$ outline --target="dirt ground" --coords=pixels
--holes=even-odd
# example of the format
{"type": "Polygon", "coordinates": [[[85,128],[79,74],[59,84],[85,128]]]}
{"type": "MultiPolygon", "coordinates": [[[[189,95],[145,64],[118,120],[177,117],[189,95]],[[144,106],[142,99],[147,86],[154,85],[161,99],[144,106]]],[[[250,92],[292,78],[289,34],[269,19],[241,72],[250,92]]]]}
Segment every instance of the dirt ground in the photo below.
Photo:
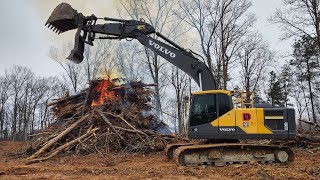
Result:
{"type": "Polygon", "coordinates": [[[99,155],[81,156],[71,156],[57,157],[47,161],[29,165],[24,164],[25,158],[17,156],[21,148],[26,146],[26,143],[16,142],[0,142],[0,179],[8,179],[12,180],[17,179],[180,179],[270,179],[320,179],[320,152],[310,152],[300,149],[295,149],[296,157],[295,162],[289,165],[279,165],[239,164],[229,165],[225,167],[216,167],[212,166],[202,167],[179,167],[173,162],[166,160],[162,153],[143,155],[132,155],[128,156],[122,155],[103,157],[99,155]]]}

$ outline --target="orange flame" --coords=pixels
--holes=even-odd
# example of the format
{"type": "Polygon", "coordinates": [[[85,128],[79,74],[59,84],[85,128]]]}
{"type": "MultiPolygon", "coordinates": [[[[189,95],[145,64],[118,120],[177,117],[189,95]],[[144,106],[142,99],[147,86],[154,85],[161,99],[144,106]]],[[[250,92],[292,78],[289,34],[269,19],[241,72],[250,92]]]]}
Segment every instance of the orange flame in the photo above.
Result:
{"type": "Polygon", "coordinates": [[[96,91],[96,92],[100,93],[100,95],[97,101],[93,100],[91,104],[92,107],[99,105],[101,105],[107,102],[108,102],[112,101],[117,100],[118,97],[116,92],[115,91],[111,89],[113,85],[109,80],[103,79],[98,84],[95,89],[96,91]]]}

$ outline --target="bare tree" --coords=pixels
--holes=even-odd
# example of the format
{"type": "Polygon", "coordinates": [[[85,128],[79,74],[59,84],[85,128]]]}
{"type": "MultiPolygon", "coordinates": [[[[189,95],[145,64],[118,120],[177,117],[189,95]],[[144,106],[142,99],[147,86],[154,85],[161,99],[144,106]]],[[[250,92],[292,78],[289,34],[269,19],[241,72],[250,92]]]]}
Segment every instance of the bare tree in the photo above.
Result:
{"type": "Polygon", "coordinates": [[[4,132],[5,126],[5,115],[7,110],[6,105],[7,107],[7,102],[11,95],[9,91],[9,88],[11,84],[12,83],[8,77],[9,76],[3,76],[5,77],[0,77],[0,141],[1,139],[5,140],[4,132]]]}
{"type": "Polygon", "coordinates": [[[236,55],[239,60],[239,63],[241,67],[241,71],[240,71],[242,83],[242,88],[248,92],[251,91],[256,91],[259,83],[267,73],[267,67],[270,66],[273,60],[273,53],[269,49],[267,44],[263,40],[261,35],[256,32],[252,32],[254,33],[248,35],[240,44],[240,48],[236,55]]]}
{"type": "MultiPolygon", "coordinates": [[[[278,24],[282,28],[283,34],[283,39],[288,39],[293,38],[297,39],[293,46],[294,50],[293,55],[294,59],[291,64],[299,71],[295,71],[294,75],[301,79],[304,78],[308,83],[301,86],[308,87],[308,96],[303,96],[306,97],[305,101],[310,101],[312,116],[313,121],[316,123],[317,111],[316,109],[318,105],[319,97],[316,95],[319,94],[319,90],[316,88],[319,83],[319,77],[320,64],[319,60],[320,38],[320,31],[319,0],[283,0],[283,6],[277,10],[273,16],[269,20],[273,23],[278,24]]],[[[307,106],[308,116],[310,121],[309,109],[307,106]]]]}
{"type": "Polygon", "coordinates": [[[12,83],[10,87],[10,91],[12,92],[11,100],[12,98],[12,110],[11,108],[12,113],[11,126],[12,139],[15,140],[17,139],[17,129],[18,127],[18,132],[22,129],[23,125],[22,116],[21,110],[22,104],[20,104],[21,100],[25,97],[25,93],[24,89],[27,83],[30,79],[34,77],[34,74],[28,69],[24,67],[18,66],[14,66],[8,71],[6,71],[6,75],[7,73],[12,83]]]}
{"type": "MultiPolygon", "coordinates": [[[[120,16],[125,14],[133,19],[139,19],[143,18],[154,27],[157,31],[161,33],[168,34],[169,36],[173,34],[172,32],[176,29],[177,25],[181,23],[181,21],[176,21],[173,17],[173,10],[175,6],[175,2],[168,0],[130,0],[126,1],[122,0],[120,1],[121,7],[119,10],[120,16]]],[[[161,77],[161,69],[165,66],[166,61],[162,61],[158,55],[146,48],[144,48],[144,52],[145,57],[143,59],[146,64],[150,76],[154,83],[159,85],[155,87],[155,91],[154,95],[156,103],[155,104],[155,109],[157,109],[157,114],[160,115],[161,113],[161,97],[165,88],[165,78],[161,77]]]]}
{"type": "Polygon", "coordinates": [[[183,133],[184,129],[183,108],[183,100],[185,96],[190,95],[187,93],[191,93],[188,90],[190,84],[189,81],[189,76],[185,73],[180,70],[176,67],[175,66],[171,66],[171,74],[167,74],[167,80],[169,81],[175,92],[175,96],[174,101],[176,103],[175,105],[177,108],[176,114],[177,114],[178,126],[179,132],[180,134],[183,133]]]}
{"type": "Polygon", "coordinates": [[[97,40],[94,47],[87,46],[85,47],[84,56],[84,63],[80,65],[85,67],[83,67],[83,68],[85,79],[87,79],[87,82],[97,78],[97,76],[110,76],[111,71],[115,66],[114,60],[112,55],[113,49],[110,41],[101,40],[97,40]]]}
{"type": "Polygon", "coordinates": [[[293,37],[299,37],[305,35],[311,37],[317,37],[317,43],[320,48],[320,29],[319,25],[320,21],[319,12],[319,0],[282,0],[283,6],[277,9],[274,15],[270,18],[270,22],[278,24],[282,29],[284,33],[282,38],[287,39],[293,37]]]}
{"type": "Polygon", "coordinates": [[[187,0],[178,1],[180,7],[182,11],[177,11],[175,14],[177,17],[185,21],[187,24],[196,29],[200,39],[200,44],[202,52],[206,58],[206,61],[210,70],[214,72],[212,61],[212,49],[214,45],[214,38],[215,32],[218,27],[220,20],[221,22],[221,17],[219,14],[219,7],[218,7],[220,0],[215,2],[208,0],[201,1],[197,0],[193,0],[185,1],[187,0]]]}
{"type": "Polygon", "coordinates": [[[137,43],[129,43],[125,42],[120,44],[119,45],[116,50],[116,55],[115,55],[117,66],[119,69],[120,73],[122,73],[128,81],[136,80],[139,79],[143,80],[144,76],[148,73],[145,67],[145,63],[141,60],[141,54],[145,52],[144,51],[142,52],[140,47],[137,46],[137,43]]]}
{"type": "Polygon", "coordinates": [[[200,38],[200,46],[205,57],[208,65],[215,75],[217,82],[223,89],[227,89],[227,83],[229,80],[229,71],[230,67],[236,60],[235,55],[239,48],[239,43],[246,34],[248,30],[253,24],[255,18],[253,14],[248,13],[248,10],[251,6],[251,2],[247,0],[241,0],[237,1],[229,0],[207,1],[193,0],[181,0],[179,3],[182,12],[176,13],[179,18],[184,20],[191,26],[196,29],[200,38]]]}
{"type": "MultiPolygon", "coordinates": [[[[309,103],[307,99],[305,98],[304,87],[301,87],[301,84],[296,81],[292,81],[295,83],[293,84],[297,86],[300,87],[294,90],[292,95],[295,101],[295,105],[298,112],[298,119],[302,119],[303,115],[306,111],[308,107],[309,103]]],[[[301,121],[300,123],[300,128],[301,126],[301,121]]]]}
{"type": "Polygon", "coordinates": [[[219,27],[215,38],[217,43],[215,47],[215,53],[218,60],[219,60],[217,64],[222,64],[217,69],[217,76],[218,82],[222,80],[222,85],[223,89],[227,89],[227,84],[229,80],[229,71],[232,64],[236,62],[237,59],[234,57],[237,51],[239,50],[241,41],[249,31],[249,29],[253,24],[255,20],[255,16],[253,14],[247,13],[248,10],[252,5],[250,1],[246,0],[236,1],[228,0],[224,0],[219,6],[221,10],[220,11],[221,20],[219,23],[219,27]],[[222,69],[219,68],[222,66],[222,69]]]}
{"type": "Polygon", "coordinates": [[[49,57],[56,61],[64,70],[64,71],[66,74],[66,76],[69,81],[71,86],[74,93],[77,93],[81,86],[80,82],[81,83],[83,83],[82,66],[81,66],[70,61],[66,60],[67,55],[71,52],[71,45],[69,44],[63,48],[61,48],[51,47],[49,51],[49,57]]]}
{"type": "Polygon", "coordinates": [[[94,47],[89,46],[85,46],[84,55],[84,61],[80,64],[76,64],[66,59],[67,55],[71,52],[71,43],[67,44],[64,48],[51,47],[49,51],[49,57],[56,61],[63,69],[65,74],[63,78],[65,78],[69,83],[74,93],[78,92],[81,89],[85,88],[86,84],[90,81],[97,78],[99,76],[110,76],[111,71],[115,66],[112,52],[113,50],[110,41],[98,40],[97,41],[94,47]]]}
{"type": "Polygon", "coordinates": [[[40,84],[44,84],[43,85],[41,89],[46,91],[41,91],[42,97],[37,105],[37,110],[38,112],[37,119],[33,119],[31,126],[33,130],[38,129],[43,129],[49,125],[54,118],[52,114],[50,112],[51,109],[48,108],[47,104],[51,99],[56,98],[62,97],[66,95],[65,93],[68,91],[67,83],[64,81],[56,77],[51,77],[43,80],[40,84]]]}
{"type": "Polygon", "coordinates": [[[0,131],[1,129],[0,139],[5,139],[9,138],[13,140],[27,140],[30,133],[34,132],[35,128],[40,126],[39,125],[41,118],[39,114],[41,111],[40,106],[46,106],[47,98],[50,94],[50,98],[56,96],[56,89],[60,88],[63,86],[54,87],[55,82],[57,78],[50,78],[36,77],[34,73],[29,69],[24,67],[18,66],[14,66],[8,70],[6,70],[4,76],[0,76],[0,131]]]}
{"type": "Polygon", "coordinates": [[[24,139],[27,140],[27,134],[33,132],[36,124],[39,124],[39,120],[40,118],[39,116],[37,121],[36,119],[37,109],[42,105],[46,105],[48,101],[47,96],[49,94],[51,94],[51,98],[55,95],[53,90],[52,89],[54,82],[57,78],[34,78],[34,82],[31,88],[31,93],[28,98],[27,103],[28,101],[28,107],[25,124],[24,131],[25,135],[24,139]]]}

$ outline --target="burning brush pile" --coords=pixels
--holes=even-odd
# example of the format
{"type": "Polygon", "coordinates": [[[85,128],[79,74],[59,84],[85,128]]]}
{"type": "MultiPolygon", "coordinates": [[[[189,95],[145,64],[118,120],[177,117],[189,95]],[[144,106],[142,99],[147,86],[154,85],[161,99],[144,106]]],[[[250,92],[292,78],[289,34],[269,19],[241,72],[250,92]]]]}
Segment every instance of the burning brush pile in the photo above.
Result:
{"type": "Polygon", "coordinates": [[[89,88],[75,95],[61,98],[47,104],[48,108],[52,106],[56,121],[43,131],[35,135],[35,140],[33,144],[34,153],[28,159],[30,163],[46,160],[58,154],[64,153],[83,154],[98,153],[102,155],[117,152],[123,152],[130,153],[139,152],[143,153],[163,149],[168,141],[174,140],[174,138],[164,123],[158,121],[156,117],[150,113],[151,107],[150,103],[152,92],[149,87],[156,84],[147,84],[137,81],[117,86],[114,80],[99,79],[90,82],[89,88]]]}

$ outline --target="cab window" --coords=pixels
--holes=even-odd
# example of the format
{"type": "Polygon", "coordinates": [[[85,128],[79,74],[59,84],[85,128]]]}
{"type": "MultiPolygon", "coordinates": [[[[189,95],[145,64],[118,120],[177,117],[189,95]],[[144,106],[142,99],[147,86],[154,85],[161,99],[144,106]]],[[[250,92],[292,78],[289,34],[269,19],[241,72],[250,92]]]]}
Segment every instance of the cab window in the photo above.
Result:
{"type": "Polygon", "coordinates": [[[194,95],[192,99],[192,102],[190,112],[190,126],[194,126],[212,122],[213,120],[217,118],[216,96],[215,94],[214,94],[205,94],[201,95],[194,95]]]}
{"type": "Polygon", "coordinates": [[[223,115],[229,111],[233,108],[231,103],[230,98],[228,95],[224,94],[217,94],[218,104],[219,113],[219,117],[223,115]]]}

